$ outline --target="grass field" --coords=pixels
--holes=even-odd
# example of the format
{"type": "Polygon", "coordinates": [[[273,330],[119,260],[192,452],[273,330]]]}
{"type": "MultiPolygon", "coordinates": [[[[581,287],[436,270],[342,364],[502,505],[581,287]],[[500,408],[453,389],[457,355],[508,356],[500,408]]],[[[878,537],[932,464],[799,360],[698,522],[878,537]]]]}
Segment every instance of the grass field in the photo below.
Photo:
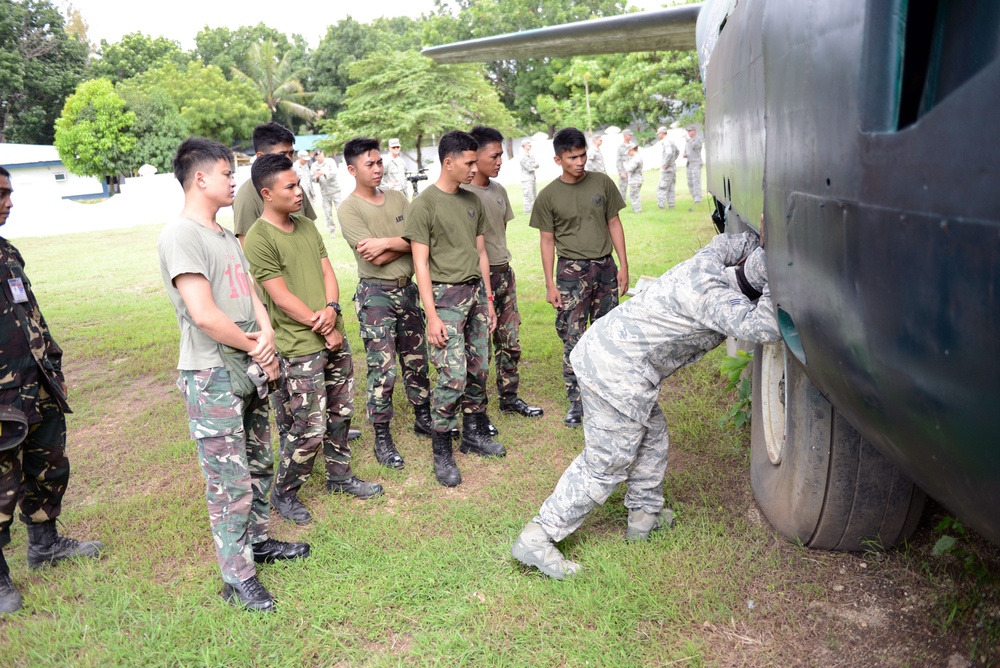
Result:
{"type": "MultiPolygon", "coordinates": [[[[777,539],[753,503],[748,478],[748,431],[721,428],[718,421],[732,401],[717,370],[722,350],[669,379],[661,393],[672,440],[665,495],[678,516],[676,528],[638,546],[624,542],[626,515],[620,490],[561,546],[587,572],[560,583],[524,569],[508,556],[511,543],[582,447],[582,432],[561,425],[566,408],[553,310],[545,301],[537,238],[521,211],[519,188],[510,189],[517,217],[508,228],[522,315],[521,395],[545,410],[545,417],[531,421],[491,412],[509,456],[495,462],[456,454],[464,482],[454,490],[439,486],[433,477],[429,441],[411,433],[412,414],[399,391],[393,433],[407,464],[403,472],[384,470],[372,460],[370,424],[357,417],[363,436],[355,445],[354,466],[360,477],[384,484],[386,496],[366,503],[326,493],[317,474],[301,493],[315,520],[301,528],[272,516],[272,536],[311,542],[313,556],[301,562],[261,567],[260,580],[278,597],[278,614],[258,615],[232,609],[217,596],[221,584],[207,520],[204,486],[175,379],[178,326],[160,280],[155,247],[160,226],[16,241],[53,333],[64,348],[70,393],[69,450],[74,469],[62,517],[64,534],[106,542],[106,555],[98,561],[27,572],[24,526],[16,521],[7,556],[26,608],[0,621],[0,665],[43,666],[390,666],[943,665],[952,653],[994,663],[996,655],[996,585],[975,600],[987,606],[985,630],[956,597],[966,589],[962,568],[936,566],[928,554],[935,537],[925,521],[912,546],[888,555],[813,553],[777,539]]],[[[633,284],[640,275],[657,275],[691,254],[713,236],[707,201],[693,210],[684,187],[673,212],[656,209],[654,173],[649,172],[644,189],[644,214],[622,212],[633,284]]],[[[340,237],[327,241],[346,307],[357,283],[353,256],[340,237]]],[[[344,308],[359,388],[363,388],[364,361],[353,309],[344,308]]],[[[364,416],[363,389],[355,401],[357,416],[364,416]]]]}

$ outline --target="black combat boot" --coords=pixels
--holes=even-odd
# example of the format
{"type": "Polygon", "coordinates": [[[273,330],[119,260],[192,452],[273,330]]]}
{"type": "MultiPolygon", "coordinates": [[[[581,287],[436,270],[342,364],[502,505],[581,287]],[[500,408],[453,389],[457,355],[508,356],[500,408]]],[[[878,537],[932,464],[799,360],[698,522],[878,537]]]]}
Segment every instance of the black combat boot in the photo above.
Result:
{"type": "Polygon", "coordinates": [[[570,408],[564,420],[566,426],[574,428],[582,425],[583,414],[582,401],[578,400],[570,403],[570,408]]]}
{"type": "Polygon", "coordinates": [[[519,397],[515,396],[514,398],[509,400],[501,399],[500,404],[500,412],[507,414],[516,414],[528,417],[537,417],[542,416],[544,412],[542,408],[528,405],[529,404],[519,397]]]}
{"type": "Polygon", "coordinates": [[[27,525],[28,538],[27,559],[29,568],[36,569],[47,564],[54,565],[60,561],[71,558],[80,557],[97,558],[104,547],[103,543],[96,541],[81,542],[65,536],[58,536],[54,518],[46,522],[27,525]]]}
{"type": "Polygon", "coordinates": [[[14,586],[9,573],[9,568],[5,560],[2,550],[0,550],[0,614],[12,613],[20,609],[23,605],[23,600],[21,594],[14,586]]]}
{"type": "Polygon", "coordinates": [[[449,432],[434,432],[432,439],[433,462],[435,475],[439,483],[445,486],[453,487],[461,484],[461,474],[454,460],[452,451],[451,436],[449,432]]]}
{"type": "Polygon", "coordinates": [[[362,481],[358,476],[352,476],[344,480],[327,480],[326,487],[328,492],[348,494],[360,499],[365,500],[380,496],[384,493],[384,489],[379,483],[362,481]]]}
{"type": "Polygon", "coordinates": [[[399,470],[403,469],[405,464],[393,441],[390,431],[390,425],[387,421],[386,423],[373,423],[375,433],[373,450],[376,460],[383,466],[399,470]]]}
{"type": "Polygon", "coordinates": [[[276,488],[272,491],[271,498],[271,506],[277,511],[280,516],[297,524],[302,525],[310,523],[312,519],[311,515],[299,498],[297,496],[297,490],[293,490],[287,494],[280,494],[276,488]]]}
{"type": "Polygon", "coordinates": [[[294,560],[307,557],[310,553],[310,544],[302,542],[285,542],[276,540],[269,538],[252,546],[255,563],[272,563],[276,561],[294,560]]]}
{"type": "Polygon", "coordinates": [[[249,610],[264,612],[274,612],[274,600],[270,593],[259,581],[255,575],[237,584],[224,583],[221,595],[229,604],[235,607],[243,607],[249,610]]]}
{"type": "Polygon", "coordinates": [[[499,430],[492,422],[489,418],[487,413],[485,411],[482,413],[483,417],[483,427],[487,435],[492,438],[496,438],[499,434],[499,430]]]}
{"type": "MultiPolygon", "coordinates": [[[[430,404],[414,405],[415,420],[414,418],[414,432],[419,435],[428,436],[433,436],[433,425],[430,404]]],[[[460,431],[456,428],[450,431],[452,440],[457,440],[460,436],[460,431]]]]}
{"type": "Polygon", "coordinates": [[[486,425],[488,421],[485,412],[481,413],[472,413],[464,415],[463,423],[461,452],[466,454],[470,453],[485,457],[502,457],[506,456],[506,451],[500,443],[492,439],[488,433],[486,425]]]}

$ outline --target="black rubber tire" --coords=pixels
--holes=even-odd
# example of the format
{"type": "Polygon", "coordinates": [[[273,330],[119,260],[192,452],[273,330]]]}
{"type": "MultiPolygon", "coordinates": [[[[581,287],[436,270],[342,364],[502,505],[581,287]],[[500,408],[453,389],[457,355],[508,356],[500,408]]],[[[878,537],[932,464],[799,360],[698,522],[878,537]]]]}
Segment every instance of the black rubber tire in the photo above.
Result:
{"type": "Polygon", "coordinates": [[[866,441],[816,389],[797,360],[780,343],[767,347],[756,345],[753,366],[751,461],[751,486],[758,505],[774,528],[788,539],[814,549],[854,551],[889,548],[908,538],[919,520],[926,498],[924,492],[866,441]],[[768,440],[774,445],[770,455],[767,448],[768,440]],[[771,415],[763,415],[766,406],[771,415]],[[783,425],[783,443],[779,427],[783,425]],[[772,459],[780,453],[777,464],[772,459]]]}

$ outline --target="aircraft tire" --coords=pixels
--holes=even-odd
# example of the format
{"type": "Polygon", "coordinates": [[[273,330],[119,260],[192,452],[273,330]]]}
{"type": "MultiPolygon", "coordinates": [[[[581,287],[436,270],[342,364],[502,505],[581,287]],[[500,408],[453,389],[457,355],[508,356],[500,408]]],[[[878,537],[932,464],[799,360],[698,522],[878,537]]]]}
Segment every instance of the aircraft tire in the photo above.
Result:
{"type": "Polygon", "coordinates": [[[780,343],[766,346],[756,345],[753,366],[751,461],[751,486],[758,504],[774,528],[788,539],[814,549],[854,551],[888,548],[906,539],[914,530],[926,501],[924,493],[862,437],[813,385],[798,362],[780,343]]]}

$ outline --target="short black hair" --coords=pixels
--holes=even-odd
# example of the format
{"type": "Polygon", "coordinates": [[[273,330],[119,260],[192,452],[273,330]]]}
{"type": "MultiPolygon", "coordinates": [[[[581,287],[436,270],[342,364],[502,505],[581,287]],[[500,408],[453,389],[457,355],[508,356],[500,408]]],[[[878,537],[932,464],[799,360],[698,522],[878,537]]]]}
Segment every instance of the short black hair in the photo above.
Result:
{"type": "Polygon", "coordinates": [[[462,153],[466,151],[478,151],[478,142],[468,133],[456,129],[445,134],[441,139],[438,146],[439,160],[443,163],[446,157],[462,153]]]}
{"type": "Polygon", "coordinates": [[[361,156],[366,154],[373,150],[380,151],[380,140],[375,138],[362,137],[358,137],[348,141],[345,145],[343,151],[344,159],[347,164],[356,166],[356,162],[361,156]]]}
{"type": "Polygon", "coordinates": [[[251,168],[251,177],[254,187],[259,195],[263,189],[272,186],[278,174],[287,171],[293,170],[293,163],[287,156],[280,154],[264,154],[256,159],[251,168]]]}
{"type": "Polygon", "coordinates": [[[479,125],[472,128],[469,133],[476,141],[481,148],[491,143],[496,143],[503,144],[504,138],[502,134],[497,130],[491,127],[479,125]]]}
{"type": "Polygon", "coordinates": [[[0,166],[0,176],[7,177],[9,180],[10,176],[10,173],[6,168],[1,165],[0,166]]]}
{"type": "Polygon", "coordinates": [[[294,146],[295,138],[292,132],[288,128],[278,123],[273,122],[259,125],[254,129],[252,137],[254,152],[267,153],[270,148],[282,143],[287,143],[294,146]]]}
{"type": "Polygon", "coordinates": [[[181,143],[173,160],[173,173],[183,188],[187,189],[194,174],[199,168],[209,165],[213,167],[221,160],[226,160],[232,167],[234,163],[234,156],[233,151],[221,143],[211,140],[198,137],[192,137],[181,143]]]}
{"type": "Polygon", "coordinates": [[[579,129],[572,127],[568,127],[561,130],[554,135],[553,142],[553,148],[556,156],[560,156],[566,152],[582,148],[585,149],[587,145],[585,136],[579,129]]]}

